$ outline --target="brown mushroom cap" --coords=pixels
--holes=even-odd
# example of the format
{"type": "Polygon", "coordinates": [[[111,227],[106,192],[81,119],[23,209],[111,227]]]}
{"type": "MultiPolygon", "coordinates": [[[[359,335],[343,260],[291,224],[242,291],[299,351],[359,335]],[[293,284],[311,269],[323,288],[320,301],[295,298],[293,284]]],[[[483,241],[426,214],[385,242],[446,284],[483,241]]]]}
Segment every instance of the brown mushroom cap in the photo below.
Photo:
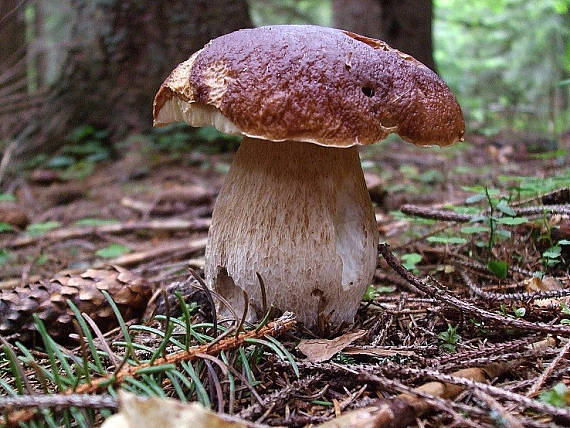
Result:
{"type": "Polygon", "coordinates": [[[285,25],[242,30],[216,38],[175,69],[162,85],[154,100],[154,124],[158,126],[183,119],[194,126],[211,124],[223,131],[274,141],[291,140],[306,141],[322,145],[341,147],[378,142],[394,131],[413,144],[430,145],[448,145],[463,139],[464,121],[460,107],[447,85],[431,70],[410,56],[393,49],[383,42],[345,31],[315,26],[285,25]]]}

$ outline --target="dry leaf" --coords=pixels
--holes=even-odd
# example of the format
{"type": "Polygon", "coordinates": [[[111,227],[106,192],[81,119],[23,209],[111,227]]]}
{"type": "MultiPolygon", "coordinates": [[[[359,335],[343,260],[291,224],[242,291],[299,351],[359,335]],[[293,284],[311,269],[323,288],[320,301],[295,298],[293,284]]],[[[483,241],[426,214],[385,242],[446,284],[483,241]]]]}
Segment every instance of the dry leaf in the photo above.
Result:
{"type": "Polygon", "coordinates": [[[183,403],[177,400],[154,397],[141,397],[120,390],[119,394],[120,412],[110,417],[103,423],[102,428],[180,428],[184,427],[199,428],[241,428],[254,427],[254,424],[225,415],[216,414],[196,402],[190,403],[183,403]]]}
{"type": "Polygon", "coordinates": [[[413,416],[408,408],[404,405],[399,406],[401,409],[387,402],[377,405],[353,410],[347,412],[318,426],[318,428],[369,428],[394,426],[395,419],[400,422],[404,420],[408,421],[413,421],[413,416]]]}
{"type": "Polygon", "coordinates": [[[304,355],[306,355],[308,360],[312,362],[320,362],[328,360],[356,340],[362,337],[366,334],[366,330],[360,330],[342,335],[334,339],[329,340],[325,339],[317,339],[303,340],[299,343],[298,348],[304,355]]]}
{"type": "Polygon", "coordinates": [[[545,276],[541,279],[537,277],[533,277],[529,279],[523,281],[525,288],[527,292],[548,291],[555,290],[559,290],[563,288],[561,283],[554,278],[549,276],[545,276]]]}
{"type": "MultiPolygon", "coordinates": [[[[550,276],[546,276],[541,279],[537,277],[533,277],[524,281],[525,288],[527,292],[553,291],[557,290],[561,290],[564,288],[558,280],[550,276]]],[[[534,300],[533,304],[540,307],[547,307],[551,305],[556,305],[562,302],[568,304],[570,303],[570,297],[562,297],[560,298],[554,298],[538,299],[534,300]]]]}

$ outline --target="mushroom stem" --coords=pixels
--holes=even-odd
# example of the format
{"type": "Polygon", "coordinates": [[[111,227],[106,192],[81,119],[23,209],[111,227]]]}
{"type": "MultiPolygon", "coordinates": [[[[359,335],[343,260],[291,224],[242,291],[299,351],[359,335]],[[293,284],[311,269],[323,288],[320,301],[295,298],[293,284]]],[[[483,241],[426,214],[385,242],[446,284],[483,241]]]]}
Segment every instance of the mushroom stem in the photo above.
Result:
{"type": "MultiPolygon", "coordinates": [[[[267,303],[282,311],[293,311],[310,329],[323,320],[336,327],[342,322],[351,322],[376,268],[378,231],[369,195],[367,191],[356,147],[342,148],[328,148],[304,142],[274,142],[244,137],[215,205],[206,251],[205,273],[207,284],[227,299],[239,315],[244,312],[243,289],[249,297],[249,321],[263,316],[261,289],[256,273],[263,279],[267,297],[267,303]]],[[[218,314],[226,316],[231,313],[222,305],[218,303],[218,314]]]]}

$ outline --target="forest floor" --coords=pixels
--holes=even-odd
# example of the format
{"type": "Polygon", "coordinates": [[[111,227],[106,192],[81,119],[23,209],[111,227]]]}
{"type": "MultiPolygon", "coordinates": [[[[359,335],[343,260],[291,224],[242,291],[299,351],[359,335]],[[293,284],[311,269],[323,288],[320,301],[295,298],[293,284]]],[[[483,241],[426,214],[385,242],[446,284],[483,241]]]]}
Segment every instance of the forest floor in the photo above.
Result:
{"type": "Polygon", "coordinates": [[[4,339],[0,360],[0,401],[4,423],[91,426],[117,407],[114,389],[199,402],[223,414],[257,425],[314,426],[330,421],[331,426],[537,426],[570,425],[570,161],[570,134],[558,141],[506,133],[492,138],[474,135],[452,148],[418,148],[395,139],[361,150],[362,163],[382,236],[378,269],[353,324],[319,338],[287,317],[258,327],[234,321],[212,324],[211,295],[204,293],[188,268],[202,276],[205,240],[215,198],[231,162],[233,141],[214,141],[207,133],[187,150],[184,131],[131,138],[110,152],[103,143],[106,136],[85,128],[72,138],[72,143],[53,155],[36,157],[18,166],[18,172],[3,178],[6,192],[0,195],[0,333],[4,339]],[[106,289],[123,315],[119,320],[100,291],[106,289]],[[173,289],[188,300],[181,310],[173,289]],[[22,396],[23,400],[6,404],[1,397],[22,396]],[[80,393],[90,393],[102,400],[86,400],[80,393]],[[66,302],[68,298],[80,309],[75,314],[66,302]],[[37,396],[48,400],[41,407],[37,396]]]}

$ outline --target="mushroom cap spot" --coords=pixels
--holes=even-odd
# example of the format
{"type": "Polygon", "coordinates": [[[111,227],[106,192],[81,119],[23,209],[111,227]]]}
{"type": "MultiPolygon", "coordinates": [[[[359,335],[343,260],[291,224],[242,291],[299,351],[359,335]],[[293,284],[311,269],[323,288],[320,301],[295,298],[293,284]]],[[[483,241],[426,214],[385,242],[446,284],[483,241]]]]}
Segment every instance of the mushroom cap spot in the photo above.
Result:
{"type": "Polygon", "coordinates": [[[183,120],[194,126],[215,125],[220,131],[274,141],[292,140],[309,142],[326,146],[344,147],[378,142],[394,131],[406,140],[419,145],[448,145],[463,139],[465,125],[459,104],[446,84],[431,70],[412,57],[392,48],[384,42],[345,31],[322,27],[302,25],[283,25],[241,30],[214,39],[175,69],[159,89],[154,101],[154,122],[156,126],[183,120]]]}

